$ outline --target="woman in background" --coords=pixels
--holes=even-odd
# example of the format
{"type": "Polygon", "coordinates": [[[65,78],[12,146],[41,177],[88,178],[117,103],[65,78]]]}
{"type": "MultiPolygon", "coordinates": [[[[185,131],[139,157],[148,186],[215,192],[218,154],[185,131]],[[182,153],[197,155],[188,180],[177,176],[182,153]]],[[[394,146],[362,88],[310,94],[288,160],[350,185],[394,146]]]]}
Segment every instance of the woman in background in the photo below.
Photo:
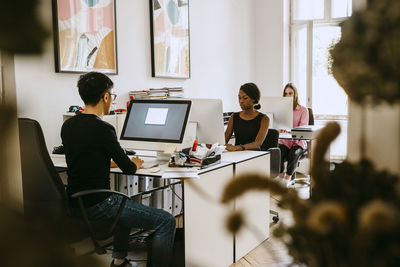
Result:
{"type": "MultiPolygon", "coordinates": [[[[307,145],[306,141],[302,140],[280,139],[279,142],[279,147],[281,151],[281,159],[280,176],[286,184],[286,186],[290,186],[292,182],[292,176],[297,166],[299,158],[305,149],[307,149],[307,145]],[[286,174],[284,171],[284,162],[287,161],[286,174]]],[[[293,97],[293,128],[304,126],[308,125],[309,118],[308,109],[305,107],[299,104],[298,95],[298,91],[295,85],[291,83],[289,83],[284,87],[283,94],[284,97],[293,97]]],[[[285,132],[285,130],[280,130],[280,132],[285,132]]]]}
{"type": "Polygon", "coordinates": [[[246,83],[241,86],[239,91],[238,98],[242,111],[232,114],[229,120],[225,135],[226,149],[230,151],[255,150],[259,150],[267,134],[269,123],[269,118],[264,114],[256,111],[262,107],[259,103],[260,97],[260,92],[257,86],[253,83],[246,83]],[[228,143],[233,133],[235,137],[235,145],[228,144],[228,143]]]}

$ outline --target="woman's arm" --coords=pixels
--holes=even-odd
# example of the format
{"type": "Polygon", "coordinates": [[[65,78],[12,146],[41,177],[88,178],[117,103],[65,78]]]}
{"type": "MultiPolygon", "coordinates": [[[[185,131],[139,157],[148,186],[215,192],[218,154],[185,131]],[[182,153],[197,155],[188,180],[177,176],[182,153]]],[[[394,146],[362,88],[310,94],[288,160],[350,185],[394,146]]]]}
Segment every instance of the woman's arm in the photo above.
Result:
{"type": "Polygon", "coordinates": [[[308,109],[304,107],[302,107],[299,112],[300,112],[300,116],[299,125],[297,125],[297,127],[300,126],[307,126],[309,123],[309,118],[308,109]]]}
{"type": "Polygon", "coordinates": [[[225,144],[229,144],[228,143],[232,135],[233,131],[233,115],[235,114],[232,114],[229,119],[227,128],[225,132],[225,144]]]}

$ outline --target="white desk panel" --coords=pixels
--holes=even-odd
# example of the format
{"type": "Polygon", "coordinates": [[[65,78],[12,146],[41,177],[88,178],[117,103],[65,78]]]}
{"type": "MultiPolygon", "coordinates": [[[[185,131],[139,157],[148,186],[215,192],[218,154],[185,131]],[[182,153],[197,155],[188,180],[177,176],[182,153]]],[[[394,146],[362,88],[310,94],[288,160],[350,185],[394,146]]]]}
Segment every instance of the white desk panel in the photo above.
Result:
{"type": "MultiPolygon", "coordinates": [[[[243,196],[235,200],[235,210],[239,210],[244,213],[244,217],[248,226],[241,229],[241,230],[235,237],[235,262],[237,261],[259,245],[266,239],[269,237],[269,209],[270,199],[269,192],[265,191],[258,192],[256,191],[250,191],[243,196]]],[[[269,175],[270,165],[270,154],[266,154],[250,160],[242,161],[235,164],[235,176],[244,174],[250,172],[257,172],[265,175],[269,175]]]]}
{"type": "Polygon", "coordinates": [[[223,205],[219,202],[224,186],[232,179],[233,169],[233,165],[229,165],[221,168],[201,174],[200,179],[190,180],[183,180],[184,186],[184,217],[185,239],[185,257],[186,267],[195,266],[230,266],[233,262],[233,235],[227,232],[225,225],[225,219],[234,206],[223,205]],[[207,199],[197,193],[195,186],[200,188],[209,195],[211,199],[207,199]]]}

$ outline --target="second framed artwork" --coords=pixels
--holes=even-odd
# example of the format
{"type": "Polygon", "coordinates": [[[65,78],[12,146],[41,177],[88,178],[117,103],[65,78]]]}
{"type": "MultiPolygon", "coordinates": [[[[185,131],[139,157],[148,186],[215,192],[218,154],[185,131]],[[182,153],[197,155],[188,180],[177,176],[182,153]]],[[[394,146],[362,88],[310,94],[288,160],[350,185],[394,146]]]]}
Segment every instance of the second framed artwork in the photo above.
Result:
{"type": "Polygon", "coordinates": [[[177,78],[181,78],[185,79],[190,78],[190,48],[189,25],[189,0],[149,0],[151,16],[150,15],[151,25],[152,75],[154,77],[177,78]]]}
{"type": "Polygon", "coordinates": [[[96,71],[111,74],[117,74],[116,30],[115,4],[115,0],[53,0],[53,6],[54,33],[55,49],[55,56],[56,72],[83,72],[96,71]]]}

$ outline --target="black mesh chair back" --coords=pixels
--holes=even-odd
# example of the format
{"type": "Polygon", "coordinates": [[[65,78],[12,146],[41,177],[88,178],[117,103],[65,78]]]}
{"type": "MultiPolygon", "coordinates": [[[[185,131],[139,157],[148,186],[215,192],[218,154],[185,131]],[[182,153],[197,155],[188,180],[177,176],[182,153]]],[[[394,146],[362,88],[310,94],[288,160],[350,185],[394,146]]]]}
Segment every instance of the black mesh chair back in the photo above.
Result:
{"type": "Polygon", "coordinates": [[[62,220],[69,214],[67,196],[62,181],[51,160],[45,142],[42,130],[38,122],[34,120],[23,118],[18,118],[19,130],[21,165],[23,187],[24,215],[30,218],[42,217],[46,217],[50,220],[62,220]]]}
{"type": "Polygon", "coordinates": [[[68,200],[64,185],[53,163],[47,150],[43,133],[39,123],[35,120],[23,118],[18,118],[21,159],[21,163],[23,190],[24,216],[38,227],[45,227],[57,234],[57,238],[61,238],[66,242],[72,243],[88,237],[92,239],[95,249],[88,253],[95,252],[101,254],[105,253],[105,247],[110,245],[110,242],[102,246],[97,242],[112,237],[115,228],[126,202],[129,197],[121,193],[105,189],[88,190],[76,193],[78,199],[86,195],[104,192],[123,196],[123,200],[115,217],[110,219],[89,222],[86,215],[85,208],[81,207],[83,218],[72,217],[69,209],[68,200]]]}
{"type": "Polygon", "coordinates": [[[271,129],[268,129],[267,135],[262,145],[260,150],[265,151],[269,151],[271,155],[270,156],[270,175],[271,177],[275,177],[280,174],[279,173],[280,163],[280,150],[278,146],[279,136],[279,131],[276,129],[269,128],[271,129]]]}
{"type": "MultiPolygon", "coordinates": [[[[314,119],[313,112],[311,108],[308,108],[309,116],[309,120],[308,125],[314,125],[314,119]]],[[[299,159],[299,161],[304,158],[308,155],[308,149],[307,149],[303,151],[299,159]]]]}
{"type": "Polygon", "coordinates": [[[313,113],[312,108],[308,108],[309,118],[308,126],[309,125],[314,125],[314,117],[313,113]]]}

